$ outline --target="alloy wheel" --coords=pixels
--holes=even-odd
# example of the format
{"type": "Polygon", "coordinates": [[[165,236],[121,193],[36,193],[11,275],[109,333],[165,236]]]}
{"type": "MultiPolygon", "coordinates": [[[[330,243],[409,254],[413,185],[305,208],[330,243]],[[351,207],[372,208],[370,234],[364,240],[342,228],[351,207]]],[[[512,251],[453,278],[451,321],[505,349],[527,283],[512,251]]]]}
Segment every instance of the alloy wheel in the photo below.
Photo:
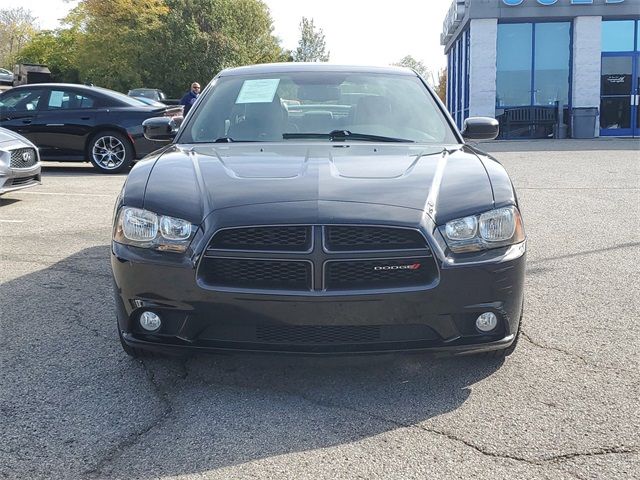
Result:
{"type": "Polygon", "coordinates": [[[94,142],[92,150],[92,156],[96,165],[106,170],[113,170],[119,168],[126,159],[126,148],[122,141],[115,137],[110,135],[100,137],[94,142]]]}

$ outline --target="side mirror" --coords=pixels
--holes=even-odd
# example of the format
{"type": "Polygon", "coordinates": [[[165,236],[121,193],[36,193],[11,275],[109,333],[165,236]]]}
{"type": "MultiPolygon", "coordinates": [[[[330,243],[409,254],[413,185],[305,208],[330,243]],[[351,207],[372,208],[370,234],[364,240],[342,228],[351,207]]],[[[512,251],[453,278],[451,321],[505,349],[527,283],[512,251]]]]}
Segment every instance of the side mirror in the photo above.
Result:
{"type": "Polygon", "coordinates": [[[177,122],[172,117],[153,117],[146,120],[142,123],[144,135],[147,139],[155,141],[162,141],[173,140],[178,132],[179,126],[177,122]]]}
{"type": "Polygon", "coordinates": [[[464,127],[461,133],[462,133],[463,138],[470,140],[493,140],[499,135],[499,124],[496,119],[488,117],[470,117],[464,121],[464,127]]]}

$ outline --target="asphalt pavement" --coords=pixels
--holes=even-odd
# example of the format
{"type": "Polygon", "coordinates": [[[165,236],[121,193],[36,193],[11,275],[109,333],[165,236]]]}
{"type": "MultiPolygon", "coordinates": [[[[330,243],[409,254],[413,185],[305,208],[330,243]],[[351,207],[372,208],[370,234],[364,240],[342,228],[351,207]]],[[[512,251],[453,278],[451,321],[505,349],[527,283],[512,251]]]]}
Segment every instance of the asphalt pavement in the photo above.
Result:
{"type": "Polygon", "coordinates": [[[132,360],[124,354],[118,342],[111,289],[109,250],[112,207],[125,175],[101,176],[85,165],[46,163],[42,186],[0,197],[0,479],[192,479],[243,478],[340,479],[344,478],[425,479],[635,479],[640,477],[640,160],[637,142],[608,140],[568,144],[520,142],[483,144],[504,163],[517,188],[528,236],[528,258],[523,336],[514,354],[504,361],[405,355],[347,358],[276,357],[260,355],[206,355],[187,358],[132,360]]]}

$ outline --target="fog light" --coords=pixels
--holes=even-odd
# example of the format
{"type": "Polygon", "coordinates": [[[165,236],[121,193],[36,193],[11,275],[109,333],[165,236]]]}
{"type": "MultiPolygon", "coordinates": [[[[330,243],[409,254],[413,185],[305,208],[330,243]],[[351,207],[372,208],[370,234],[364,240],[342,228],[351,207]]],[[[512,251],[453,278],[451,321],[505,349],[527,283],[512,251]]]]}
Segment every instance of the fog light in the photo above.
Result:
{"type": "Polygon", "coordinates": [[[149,311],[144,311],[140,316],[139,322],[142,328],[147,331],[151,332],[155,331],[159,329],[161,325],[161,321],[160,317],[156,314],[149,311]]]}
{"type": "Polygon", "coordinates": [[[477,329],[483,332],[489,332],[496,328],[498,322],[497,317],[494,313],[490,312],[485,312],[478,317],[476,321],[476,325],[477,329]]]}

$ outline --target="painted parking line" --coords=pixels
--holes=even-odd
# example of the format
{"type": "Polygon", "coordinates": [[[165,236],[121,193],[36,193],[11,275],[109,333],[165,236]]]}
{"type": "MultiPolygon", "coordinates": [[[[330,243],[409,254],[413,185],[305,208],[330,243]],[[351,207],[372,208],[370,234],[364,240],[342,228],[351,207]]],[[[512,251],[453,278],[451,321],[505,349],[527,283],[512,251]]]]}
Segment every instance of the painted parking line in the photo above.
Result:
{"type": "Polygon", "coordinates": [[[24,223],[24,220],[16,220],[0,219],[0,223],[24,223]]]}
{"type": "Polygon", "coordinates": [[[118,195],[110,194],[102,194],[80,193],[76,193],[54,192],[34,192],[28,191],[30,192],[20,192],[21,195],[40,195],[63,196],[82,196],[99,197],[103,197],[114,198],[118,195]]]}

